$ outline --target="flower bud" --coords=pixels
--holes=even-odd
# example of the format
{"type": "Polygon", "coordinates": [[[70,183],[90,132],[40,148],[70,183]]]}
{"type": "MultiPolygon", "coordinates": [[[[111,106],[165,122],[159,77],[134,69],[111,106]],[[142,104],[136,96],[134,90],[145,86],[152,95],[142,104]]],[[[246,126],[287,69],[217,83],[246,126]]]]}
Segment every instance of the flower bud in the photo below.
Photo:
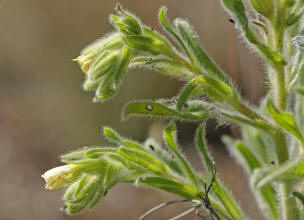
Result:
{"type": "Polygon", "coordinates": [[[113,15],[110,16],[110,21],[115,28],[122,33],[128,35],[140,35],[142,34],[142,30],[140,22],[138,18],[132,14],[122,9],[119,4],[118,4],[115,9],[119,16],[113,15]]]}
{"type": "Polygon", "coordinates": [[[46,183],[46,188],[50,190],[53,190],[61,188],[67,185],[69,182],[67,178],[67,176],[73,172],[74,170],[75,165],[66,165],[62,166],[56,167],[45,172],[42,176],[46,183]]]}
{"type": "Polygon", "coordinates": [[[104,51],[109,50],[114,50],[122,46],[123,45],[123,41],[121,37],[121,33],[116,32],[109,35],[104,38],[98,40],[85,48],[81,53],[82,54],[75,59],[74,59],[79,65],[84,73],[87,73],[92,65],[96,60],[104,51]]]}

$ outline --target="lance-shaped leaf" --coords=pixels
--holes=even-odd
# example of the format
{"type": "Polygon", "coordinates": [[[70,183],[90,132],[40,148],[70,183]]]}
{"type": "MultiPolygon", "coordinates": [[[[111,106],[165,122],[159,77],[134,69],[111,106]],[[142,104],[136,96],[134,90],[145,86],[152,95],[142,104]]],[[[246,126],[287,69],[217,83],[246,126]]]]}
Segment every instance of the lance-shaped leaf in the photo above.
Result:
{"type": "Polygon", "coordinates": [[[167,49],[172,51],[173,49],[173,48],[171,44],[166,38],[167,37],[165,37],[156,31],[151,29],[150,27],[144,26],[143,29],[143,35],[151,38],[156,39],[161,42],[162,42],[162,45],[167,46],[165,47],[169,48],[167,49]]]}
{"type": "Polygon", "coordinates": [[[122,137],[115,131],[112,128],[106,127],[103,128],[104,134],[110,141],[111,141],[119,145],[122,145],[129,148],[133,149],[142,150],[140,151],[145,151],[145,149],[139,144],[135,142],[122,137]]]}
{"type": "Polygon", "coordinates": [[[165,130],[163,135],[165,140],[166,144],[174,154],[176,157],[184,174],[188,179],[194,186],[198,187],[198,181],[193,171],[194,170],[185,158],[185,157],[181,152],[178,146],[177,147],[176,134],[175,127],[174,123],[170,123],[168,127],[165,130]]]}
{"type": "Polygon", "coordinates": [[[189,185],[175,180],[163,177],[146,177],[144,178],[139,178],[136,182],[137,185],[151,186],[169,192],[182,196],[182,197],[190,199],[197,198],[197,194],[200,192],[196,190],[196,189],[189,185]]]}
{"type": "Polygon", "coordinates": [[[114,65],[105,76],[102,77],[99,86],[96,91],[95,98],[94,100],[96,101],[100,100],[104,100],[114,95],[118,88],[123,75],[126,72],[127,68],[132,56],[132,52],[131,49],[126,46],[121,50],[121,52],[119,56],[118,56],[114,65]]]}
{"type": "Polygon", "coordinates": [[[210,154],[209,154],[206,143],[205,142],[205,124],[201,124],[198,128],[196,132],[196,146],[198,149],[200,153],[201,158],[203,162],[204,166],[210,175],[213,175],[214,169],[213,161],[210,154]]]}
{"type": "Polygon", "coordinates": [[[170,174],[169,168],[166,165],[150,154],[139,150],[127,148],[125,147],[120,147],[118,151],[118,154],[124,158],[137,164],[145,168],[155,174],[160,175],[166,175],[170,174]]]}
{"type": "Polygon", "coordinates": [[[160,22],[166,31],[168,31],[169,34],[173,36],[173,38],[179,45],[184,51],[187,55],[189,59],[190,59],[192,64],[196,64],[195,63],[192,56],[190,51],[188,51],[188,49],[180,37],[177,33],[171,26],[167,20],[166,15],[166,8],[164,7],[162,7],[159,12],[159,18],[160,22]]]}
{"type": "MultiPolygon", "coordinates": [[[[114,163],[119,163],[123,165],[123,166],[127,168],[124,172],[121,172],[126,176],[132,175],[131,176],[135,173],[145,173],[146,171],[145,169],[138,165],[124,158],[118,154],[116,153],[107,153],[105,156],[106,160],[110,162],[109,163],[113,162],[114,163]]],[[[126,178],[129,180],[130,180],[129,177],[124,177],[122,177],[123,181],[126,178]]],[[[134,177],[133,180],[135,181],[134,177]]]]}
{"type": "Polygon", "coordinates": [[[116,153],[117,149],[118,148],[108,147],[95,147],[88,149],[85,154],[86,157],[91,158],[99,158],[103,156],[108,153],[116,153]]]}
{"type": "Polygon", "coordinates": [[[182,77],[187,78],[191,78],[193,77],[193,73],[183,64],[176,60],[165,58],[154,57],[144,56],[140,56],[132,59],[129,65],[129,68],[144,67],[151,69],[156,70],[162,73],[181,78],[182,77]]]}
{"type": "MultiPolygon", "coordinates": [[[[217,177],[214,182],[212,184],[213,189],[216,195],[220,200],[224,206],[231,217],[235,217],[232,219],[239,219],[241,216],[238,206],[234,201],[231,196],[227,191],[222,185],[222,184],[218,182],[217,177]]],[[[200,155],[207,170],[209,174],[209,176],[213,176],[215,171],[214,168],[214,164],[210,154],[209,153],[204,139],[205,133],[205,124],[204,126],[203,124],[198,127],[196,135],[196,145],[200,153],[200,155]]]]}
{"type": "Polygon", "coordinates": [[[123,38],[125,42],[129,47],[142,52],[147,52],[153,55],[165,55],[171,57],[173,53],[173,52],[172,48],[168,48],[167,44],[160,40],[159,39],[146,36],[138,35],[127,35],[123,37],[123,38]]]}
{"type": "MultiPolygon", "coordinates": [[[[254,154],[240,141],[235,141],[230,138],[231,137],[226,136],[221,140],[223,140],[226,145],[227,145],[229,150],[238,161],[246,167],[247,172],[251,175],[255,169],[257,169],[261,167],[260,163],[254,154]]],[[[254,191],[256,191],[255,195],[258,200],[262,202],[258,203],[259,206],[270,219],[275,219],[277,218],[279,214],[277,208],[277,203],[275,193],[275,191],[273,187],[269,185],[263,187],[260,189],[254,191]]]]}
{"type": "Polygon", "coordinates": [[[244,219],[243,214],[242,214],[238,205],[232,197],[228,192],[224,186],[216,179],[212,184],[213,190],[219,199],[226,209],[226,210],[232,218],[233,219],[244,219]]]}
{"type": "MultiPolygon", "coordinates": [[[[198,195],[204,196],[204,192],[201,192],[189,185],[185,183],[175,180],[162,177],[147,177],[145,178],[139,178],[136,182],[137,185],[141,186],[151,186],[162,190],[182,196],[184,198],[190,199],[190,200],[194,199],[198,199],[198,195]]],[[[228,216],[230,216],[229,215],[222,205],[216,200],[214,199],[212,195],[210,196],[209,194],[209,198],[211,201],[212,206],[221,212],[228,216]]]]}
{"type": "Polygon", "coordinates": [[[262,187],[274,181],[288,180],[296,178],[303,178],[304,174],[304,159],[303,155],[299,155],[299,156],[293,159],[288,161],[277,167],[269,167],[257,169],[255,170],[251,180],[251,182],[256,188],[262,187]]]}
{"type": "Polygon", "coordinates": [[[191,54],[192,59],[201,67],[205,70],[206,73],[211,75],[233,88],[233,86],[227,75],[222,72],[216,65],[208,56],[205,52],[200,46],[199,41],[197,35],[190,24],[185,20],[178,18],[179,19],[175,19],[174,23],[179,35],[183,41],[188,50],[191,54]]]}
{"type": "Polygon", "coordinates": [[[60,156],[62,162],[67,163],[71,163],[75,161],[84,160],[88,159],[87,158],[85,155],[88,149],[89,148],[84,147],[84,148],[74,151],[71,152],[63,155],[61,155],[61,158],[60,156]]]}
{"type": "Polygon", "coordinates": [[[261,167],[261,165],[257,158],[256,157],[241,141],[237,141],[235,144],[235,148],[236,152],[240,154],[241,156],[239,157],[243,158],[244,162],[245,165],[246,163],[246,166],[249,172],[251,173],[255,170],[254,169],[261,167]]]}
{"type": "Polygon", "coordinates": [[[227,85],[220,81],[216,79],[210,77],[204,76],[199,76],[193,79],[196,84],[202,88],[203,92],[216,101],[220,102],[224,102],[229,101],[232,99],[234,99],[232,91],[227,85]]]}
{"type": "Polygon", "coordinates": [[[244,143],[256,156],[259,162],[260,160],[261,164],[269,164],[273,161],[275,161],[276,157],[275,146],[271,138],[268,138],[271,136],[266,135],[261,131],[257,129],[246,126],[242,126],[242,138],[244,143]]]}
{"type": "Polygon", "coordinates": [[[223,5],[230,11],[234,14],[238,21],[242,26],[247,26],[248,24],[248,19],[246,15],[244,4],[243,4],[242,0],[222,0],[223,5]]]}
{"type": "MultiPolygon", "coordinates": [[[[228,119],[235,122],[242,124],[248,125],[255,128],[265,131],[272,134],[273,128],[263,120],[252,120],[231,112],[229,111],[224,111],[226,110],[222,111],[222,115],[226,117],[228,119]]],[[[238,109],[236,105],[236,109],[242,113],[247,116],[253,119],[254,119],[254,116],[252,115],[248,115],[244,114],[247,112],[241,112],[241,109],[238,109]]]]}
{"type": "MultiPolygon", "coordinates": [[[[249,42],[253,43],[262,54],[264,57],[268,59],[273,66],[278,65],[286,65],[287,63],[283,57],[275,51],[273,50],[268,46],[259,42],[255,41],[251,41],[249,40],[249,42]]],[[[245,34],[246,34],[248,40],[249,38],[250,40],[253,36],[253,34],[251,31],[247,30],[245,34]]]]}
{"type": "Polygon", "coordinates": [[[304,140],[302,134],[299,129],[295,122],[294,117],[291,113],[280,111],[277,109],[271,100],[272,99],[268,99],[267,102],[267,109],[271,116],[278,125],[293,135],[298,138],[298,139],[302,145],[303,148],[304,146],[304,140]]]}
{"type": "Polygon", "coordinates": [[[163,162],[173,171],[177,173],[178,175],[182,176],[184,175],[179,165],[179,164],[173,156],[172,154],[171,154],[160,146],[154,139],[147,139],[144,145],[145,149],[163,162]]]}
{"type": "Polygon", "coordinates": [[[147,116],[165,117],[187,120],[203,120],[207,118],[207,115],[202,106],[200,110],[199,109],[195,109],[197,110],[192,112],[191,111],[187,112],[177,111],[175,107],[175,105],[170,107],[164,104],[156,102],[150,101],[135,101],[129,103],[125,106],[122,114],[122,118],[125,119],[130,115],[147,116]]]}
{"type": "Polygon", "coordinates": [[[190,97],[195,94],[198,89],[198,86],[196,78],[194,78],[187,84],[186,85],[182,90],[178,96],[176,105],[176,109],[179,111],[181,111],[190,97]]]}
{"type": "Polygon", "coordinates": [[[260,42],[259,41],[257,37],[254,33],[250,28],[248,24],[248,20],[242,0],[222,0],[223,5],[230,11],[233,13],[236,18],[237,21],[240,25],[245,35],[246,39],[256,47],[260,52],[272,65],[273,66],[281,65],[285,65],[287,64],[283,57],[275,51],[273,50],[268,46],[260,42]]]}
{"type": "MultiPolygon", "coordinates": [[[[98,166],[97,159],[96,161],[93,157],[91,158],[86,155],[88,151],[89,151],[94,148],[92,148],[84,147],[84,148],[77,150],[63,155],[62,154],[60,158],[62,162],[69,164],[76,164],[80,165],[82,164],[86,164],[90,165],[95,166],[96,163],[98,166]]],[[[106,152],[106,149],[105,150],[106,152]]]]}

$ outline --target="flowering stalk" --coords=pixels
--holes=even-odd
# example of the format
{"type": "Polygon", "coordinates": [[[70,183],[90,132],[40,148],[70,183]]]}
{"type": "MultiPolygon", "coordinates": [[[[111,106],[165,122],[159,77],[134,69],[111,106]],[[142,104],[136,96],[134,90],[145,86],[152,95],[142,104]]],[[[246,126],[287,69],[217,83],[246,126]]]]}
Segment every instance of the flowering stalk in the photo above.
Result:
{"type": "Polygon", "coordinates": [[[252,191],[265,218],[271,220],[299,220],[304,218],[303,187],[300,187],[304,173],[304,138],[303,134],[304,98],[303,24],[304,0],[248,0],[252,13],[248,13],[242,0],[221,0],[223,5],[234,19],[237,27],[247,42],[264,60],[270,89],[260,106],[250,106],[242,97],[230,79],[212,60],[200,46],[198,38],[193,28],[186,20],[178,18],[171,24],[166,17],[166,8],[161,8],[159,14],[159,22],[175,42],[176,48],[167,37],[144,25],[140,19],[120,6],[115,7],[117,14],[109,17],[115,31],[85,48],[76,60],[85,75],[84,89],[95,91],[94,101],[104,101],[116,94],[127,70],[135,68],[149,68],[187,82],[185,86],[176,97],[167,100],[161,99],[129,102],[123,109],[123,119],[136,115],[181,120],[196,121],[200,123],[196,136],[196,145],[205,169],[204,173],[197,172],[182,153],[176,140],[176,128],[171,122],[164,132],[165,150],[152,139],[140,144],[122,137],[110,128],[104,128],[104,135],[115,145],[111,147],[99,147],[85,148],[62,156],[61,159],[66,165],[49,170],[43,176],[47,184],[47,188],[52,190],[67,186],[62,209],[69,214],[75,214],[86,208],[92,208],[115,184],[123,182],[132,183],[139,186],[150,186],[176,194],[190,201],[210,201],[207,208],[215,217],[217,211],[227,218],[237,220],[245,219],[244,213],[215,174],[213,159],[210,157],[205,140],[204,123],[207,118],[214,118],[223,123],[236,122],[241,128],[242,140],[235,141],[228,137],[223,138],[229,149],[246,170],[252,191]],[[203,188],[213,178],[210,190],[211,194],[203,188]],[[263,19],[253,21],[256,16],[263,19]]]}

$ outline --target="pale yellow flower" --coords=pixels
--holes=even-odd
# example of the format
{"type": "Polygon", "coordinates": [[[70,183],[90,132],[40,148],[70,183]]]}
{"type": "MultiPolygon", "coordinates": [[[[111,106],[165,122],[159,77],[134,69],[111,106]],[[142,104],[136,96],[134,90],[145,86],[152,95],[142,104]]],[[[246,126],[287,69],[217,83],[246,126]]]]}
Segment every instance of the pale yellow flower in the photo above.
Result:
{"type": "Polygon", "coordinates": [[[46,185],[45,187],[50,190],[53,190],[58,189],[63,187],[69,183],[66,177],[73,172],[75,166],[73,165],[66,165],[62,166],[56,167],[45,172],[42,176],[46,183],[46,185]]]}

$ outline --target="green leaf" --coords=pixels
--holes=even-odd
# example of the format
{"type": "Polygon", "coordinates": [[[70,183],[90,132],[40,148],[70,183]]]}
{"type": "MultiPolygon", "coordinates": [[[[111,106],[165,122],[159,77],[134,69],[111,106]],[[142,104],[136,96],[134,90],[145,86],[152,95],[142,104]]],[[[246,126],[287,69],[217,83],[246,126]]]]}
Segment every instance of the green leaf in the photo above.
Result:
{"type": "Polygon", "coordinates": [[[214,171],[214,168],[213,161],[210,154],[209,154],[204,138],[205,140],[205,124],[201,124],[198,128],[196,132],[196,146],[198,149],[200,153],[200,155],[204,164],[204,166],[207,170],[209,174],[209,175],[213,175],[214,171]]]}
{"type": "Polygon", "coordinates": [[[227,191],[223,185],[216,179],[215,182],[213,182],[212,186],[213,190],[218,198],[222,203],[226,209],[226,210],[230,215],[232,218],[233,219],[244,219],[243,214],[241,213],[239,208],[236,202],[235,201],[227,191]]]}
{"type": "Polygon", "coordinates": [[[61,161],[65,163],[72,163],[76,161],[82,160],[86,160],[87,159],[85,155],[88,148],[84,147],[84,148],[74,151],[71,152],[60,156],[61,161]]]}
{"type": "MultiPolygon", "coordinates": [[[[82,164],[86,166],[86,167],[91,166],[98,166],[99,160],[97,160],[93,157],[89,157],[87,156],[87,152],[97,148],[92,148],[84,147],[84,148],[71,152],[61,156],[61,161],[68,164],[76,164],[80,165],[82,164]]],[[[111,151],[113,149],[104,149],[104,151],[109,150],[111,151]]]]}
{"type": "MultiPolygon", "coordinates": [[[[221,140],[223,140],[225,144],[229,147],[229,151],[232,152],[233,156],[242,164],[243,164],[243,167],[246,167],[248,172],[251,175],[254,170],[261,167],[260,163],[253,153],[240,141],[235,141],[230,138],[231,137],[226,136],[221,140]]],[[[266,186],[265,186],[260,189],[255,189],[254,188],[255,192],[254,194],[258,201],[261,201],[258,204],[265,214],[267,216],[269,216],[269,219],[277,219],[277,218],[279,214],[277,208],[277,202],[274,188],[272,186],[268,185],[266,186]]]]}
{"type": "Polygon", "coordinates": [[[234,99],[233,94],[232,96],[232,91],[227,85],[220,81],[216,79],[210,77],[204,76],[198,76],[193,79],[193,82],[198,86],[200,86],[204,93],[208,95],[208,96],[216,101],[220,102],[224,102],[229,101],[234,99]]]}
{"type": "MultiPolygon", "coordinates": [[[[254,44],[255,44],[259,51],[269,60],[271,64],[276,65],[286,65],[287,63],[283,57],[280,54],[273,50],[268,46],[259,42],[260,43],[254,42],[250,42],[254,44]]],[[[248,36],[248,30],[246,35],[248,36]]]]}
{"type": "Polygon", "coordinates": [[[166,44],[159,40],[158,39],[145,36],[130,35],[122,37],[124,40],[129,47],[139,51],[146,52],[147,52],[153,55],[166,55],[170,57],[171,57],[173,52],[171,48],[168,48],[166,44]]]}
{"type": "Polygon", "coordinates": [[[182,110],[187,101],[194,93],[198,88],[197,82],[196,81],[196,77],[189,82],[186,85],[182,90],[178,96],[176,105],[176,109],[179,111],[183,111],[182,110]]]}
{"type": "Polygon", "coordinates": [[[108,127],[104,127],[103,129],[104,131],[104,135],[111,141],[119,145],[122,145],[129,148],[144,151],[144,148],[139,144],[133,141],[131,141],[120,136],[119,135],[117,132],[112,129],[108,127]]]}
{"type": "Polygon", "coordinates": [[[137,172],[145,173],[145,169],[134,163],[122,157],[116,153],[107,153],[105,156],[105,157],[109,163],[119,163],[129,170],[125,170],[124,173],[125,175],[129,175],[130,174],[129,172],[133,173],[134,172],[132,171],[137,172]]]}
{"type": "Polygon", "coordinates": [[[304,174],[304,159],[303,155],[299,155],[299,156],[293,159],[288,161],[277,167],[269,167],[257,169],[254,172],[251,181],[252,185],[258,188],[262,187],[274,181],[288,180],[296,178],[303,178],[304,174]]]}
{"type": "Polygon", "coordinates": [[[179,195],[185,198],[190,199],[196,198],[199,193],[196,189],[189,185],[178,181],[163,177],[147,177],[143,178],[139,178],[136,182],[137,185],[141,185],[150,186],[172,193],[179,195]]]}
{"type": "Polygon", "coordinates": [[[304,195],[298,192],[292,192],[292,195],[299,199],[301,202],[304,207],[304,195]]]}
{"type": "Polygon", "coordinates": [[[150,116],[165,117],[181,119],[190,120],[203,120],[207,118],[206,112],[202,108],[200,111],[188,112],[181,112],[176,110],[175,106],[169,107],[166,105],[157,102],[147,101],[135,101],[129,103],[125,106],[123,111],[122,118],[125,119],[129,116],[131,115],[146,116],[150,116]]]}
{"type": "Polygon", "coordinates": [[[247,26],[248,24],[248,19],[246,15],[245,8],[244,4],[243,4],[242,0],[222,0],[223,5],[230,11],[234,14],[237,19],[238,22],[243,26],[247,26]]]}
{"type": "Polygon", "coordinates": [[[241,141],[237,141],[235,144],[235,148],[236,150],[241,156],[245,161],[244,161],[250,173],[252,173],[254,169],[261,167],[261,165],[257,158],[256,157],[241,141]]]}
{"type": "Polygon", "coordinates": [[[287,64],[283,57],[275,51],[273,50],[268,46],[260,42],[259,41],[257,37],[254,33],[250,28],[248,24],[248,20],[242,0],[222,0],[223,5],[230,11],[233,13],[241,27],[244,33],[247,40],[251,43],[255,45],[256,47],[260,52],[272,65],[273,66],[281,65],[285,65],[287,64]]]}
{"type": "Polygon", "coordinates": [[[129,68],[144,67],[151,69],[156,70],[162,73],[181,78],[181,77],[188,78],[186,79],[191,78],[193,77],[193,73],[183,64],[178,61],[166,58],[162,58],[145,56],[140,56],[132,59],[130,63],[129,68]]]}
{"type": "Polygon", "coordinates": [[[174,23],[177,30],[179,34],[191,56],[192,61],[193,60],[209,74],[211,75],[233,88],[233,86],[230,80],[214,63],[203,50],[200,46],[197,35],[190,24],[185,20],[181,19],[177,18],[179,19],[175,19],[174,23]]]}
{"type": "Polygon", "coordinates": [[[169,41],[162,35],[160,34],[156,31],[151,29],[151,28],[144,26],[143,29],[143,35],[147,37],[154,38],[152,39],[156,39],[161,42],[162,42],[162,44],[168,48],[168,50],[174,51],[173,50],[173,48],[169,41]]]}
{"type": "Polygon", "coordinates": [[[276,160],[276,157],[275,146],[270,136],[269,135],[265,135],[263,131],[252,128],[247,126],[243,126],[242,129],[242,138],[245,145],[246,146],[254,153],[258,160],[259,161],[263,164],[270,164],[271,162],[276,160]]]}
{"type": "Polygon", "coordinates": [[[148,153],[139,150],[126,148],[127,147],[120,147],[118,151],[118,154],[124,158],[137,164],[145,168],[158,175],[170,175],[170,172],[167,166],[160,161],[156,158],[148,153]]]}
{"type": "Polygon", "coordinates": [[[119,144],[123,142],[123,141],[119,134],[111,128],[109,127],[103,127],[103,132],[105,136],[106,137],[111,141],[115,143],[118,143],[119,144]]]}
{"type": "Polygon", "coordinates": [[[145,142],[144,146],[147,151],[163,162],[173,171],[177,173],[178,175],[182,176],[184,175],[179,165],[179,164],[173,156],[172,154],[165,150],[153,139],[149,139],[145,142]]]}
{"type": "Polygon", "coordinates": [[[90,148],[90,149],[86,151],[85,156],[89,158],[101,158],[99,157],[103,156],[108,153],[116,153],[117,149],[118,148],[106,147],[93,147],[95,148],[90,148]]]}
{"type": "Polygon", "coordinates": [[[272,99],[268,99],[267,104],[267,109],[271,116],[278,125],[287,131],[295,136],[301,143],[304,148],[304,140],[302,135],[294,119],[294,117],[291,113],[280,111],[277,109],[271,100],[272,99]]]}
{"type": "Polygon", "coordinates": [[[191,63],[194,63],[194,59],[193,61],[192,58],[191,54],[188,50],[188,49],[184,43],[181,39],[180,37],[176,32],[171,26],[167,20],[166,15],[166,8],[164,7],[162,7],[159,12],[159,18],[160,22],[166,31],[168,31],[168,33],[172,35],[174,39],[184,51],[191,60],[191,63]]]}
{"type": "Polygon", "coordinates": [[[194,170],[185,158],[185,157],[181,152],[177,145],[176,136],[175,127],[174,123],[170,123],[168,127],[165,130],[163,135],[165,140],[166,144],[174,154],[176,157],[184,173],[184,174],[195,187],[198,187],[198,181],[193,171],[194,170]]]}
{"type": "MultiPolygon", "coordinates": [[[[261,120],[256,120],[248,119],[231,112],[225,111],[223,111],[222,114],[224,116],[231,121],[233,121],[242,124],[248,125],[255,128],[265,131],[269,133],[270,133],[274,130],[273,129],[269,124],[265,123],[265,121],[261,120]]],[[[240,113],[242,113],[241,111],[240,113]]]]}

